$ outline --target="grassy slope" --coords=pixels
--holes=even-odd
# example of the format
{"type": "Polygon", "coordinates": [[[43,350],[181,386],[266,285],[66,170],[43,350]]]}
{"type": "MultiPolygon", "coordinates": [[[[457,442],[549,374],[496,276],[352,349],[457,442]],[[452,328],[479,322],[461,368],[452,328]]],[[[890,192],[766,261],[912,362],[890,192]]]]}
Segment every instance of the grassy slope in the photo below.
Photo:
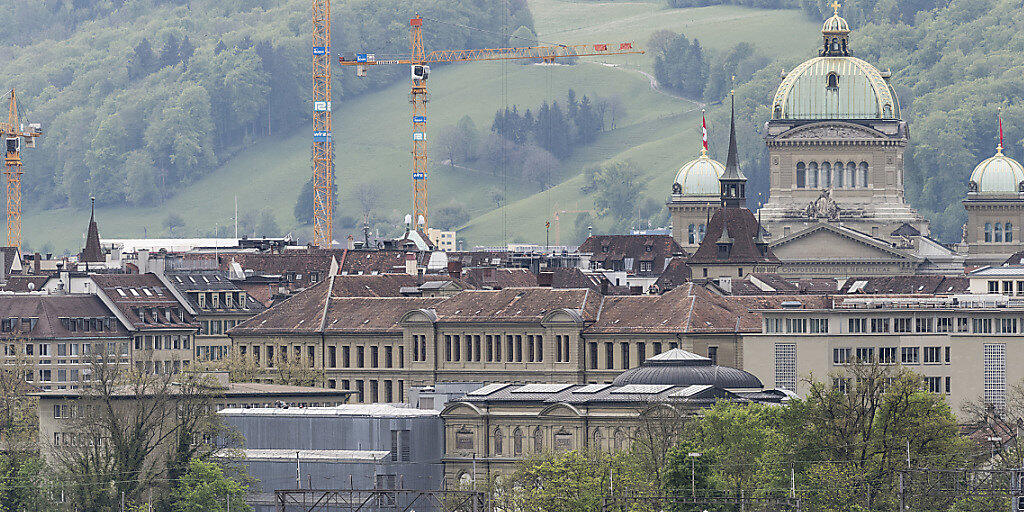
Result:
{"type": "MultiPolygon", "coordinates": [[[[648,196],[662,199],[677,165],[692,155],[697,139],[694,104],[652,91],[646,78],[632,70],[585,62],[577,66],[523,66],[512,63],[474,63],[437,69],[431,78],[430,128],[433,133],[468,113],[482,130],[489,128],[494,111],[507,103],[534,106],[551,97],[562,98],[569,87],[581,94],[622,97],[627,115],[611,130],[563,164],[564,183],[540,193],[511,179],[504,185],[496,170],[436,169],[431,175],[431,204],[434,209],[455,197],[469,208],[475,218],[459,232],[471,245],[503,242],[503,219],[510,239],[542,240],[544,222],[556,204],[560,209],[590,204],[579,195],[580,171],[588,165],[623,158],[633,158],[644,170],[648,196]],[[491,196],[495,191],[507,191],[508,207],[496,211],[491,196]]],[[[297,225],[292,214],[295,198],[309,174],[309,137],[306,129],[275,139],[265,139],[158,207],[142,209],[104,208],[96,211],[103,237],[142,236],[144,227],[150,236],[167,235],[162,223],[170,212],[178,212],[187,223],[178,235],[212,231],[213,224],[230,225],[237,194],[240,212],[270,208],[282,229],[308,236],[309,227],[297,225]]],[[[575,42],[633,40],[643,44],[654,30],[666,28],[700,38],[705,47],[724,49],[744,40],[758,44],[767,53],[805,53],[815,45],[817,26],[793,11],[762,11],[730,7],[667,10],[659,3],[634,2],[596,3],[571,3],[558,0],[530,0],[541,40],[575,42]]],[[[358,208],[350,192],[359,183],[373,181],[386,190],[379,212],[399,219],[410,203],[407,84],[401,83],[337,106],[334,119],[340,204],[337,216],[356,216],[358,208]]],[[[58,250],[81,248],[86,212],[67,209],[34,213],[30,207],[25,216],[26,242],[36,249],[48,242],[58,250]]],[[[651,70],[649,57],[631,56],[606,59],[622,66],[651,70]]]]}

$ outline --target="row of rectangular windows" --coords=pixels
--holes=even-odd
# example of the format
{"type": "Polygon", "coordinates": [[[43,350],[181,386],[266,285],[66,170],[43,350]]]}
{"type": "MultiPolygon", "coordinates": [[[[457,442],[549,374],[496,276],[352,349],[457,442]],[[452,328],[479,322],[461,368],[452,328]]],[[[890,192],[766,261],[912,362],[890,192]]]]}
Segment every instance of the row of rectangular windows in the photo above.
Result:
{"type": "MultiPolygon", "coordinates": [[[[932,393],[940,393],[951,394],[951,377],[936,377],[924,377],[922,383],[922,390],[932,393]]],[[[852,378],[842,377],[835,377],[833,380],[833,389],[841,393],[849,393],[853,388],[853,382],[852,378]]]]}
{"type": "MultiPolygon", "coordinates": [[[[340,389],[355,391],[356,403],[375,403],[379,402],[388,403],[400,403],[405,401],[404,389],[405,385],[404,380],[393,381],[389,379],[379,380],[368,380],[358,379],[352,380],[342,379],[340,389]],[[353,383],[355,387],[350,387],[353,383]]],[[[327,388],[334,389],[338,387],[338,381],[330,378],[327,383],[327,388]]]]}
{"type": "MultiPolygon", "coordinates": [[[[1021,329],[1024,325],[1024,319],[1010,318],[921,317],[885,317],[861,318],[848,318],[846,324],[847,330],[838,333],[864,334],[869,333],[954,333],[997,334],[1013,334],[1024,333],[1021,329]]],[[[766,318],[765,323],[765,333],[804,334],[826,334],[830,332],[830,322],[828,318],[766,318]]]]}
{"type": "MultiPolygon", "coordinates": [[[[876,347],[841,347],[833,349],[833,365],[844,365],[856,363],[905,364],[920,364],[922,360],[922,347],[877,347],[877,361],[876,359],[876,347]]],[[[923,347],[923,364],[950,364],[950,347],[932,347],[923,347]]]]}
{"type": "Polygon", "coordinates": [[[44,357],[52,357],[54,353],[52,347],[56,344],[56,357],[72,357],[108,354],[117,354],[120,347],[120,354],[126,357],[129,353],[129,343],[108,342],[104,343],[59,343],[55,344],[45,343],[25,343],[19,352],[17,344],[3,344],[3,356],[12,357],[22,355],[44,357]]]}

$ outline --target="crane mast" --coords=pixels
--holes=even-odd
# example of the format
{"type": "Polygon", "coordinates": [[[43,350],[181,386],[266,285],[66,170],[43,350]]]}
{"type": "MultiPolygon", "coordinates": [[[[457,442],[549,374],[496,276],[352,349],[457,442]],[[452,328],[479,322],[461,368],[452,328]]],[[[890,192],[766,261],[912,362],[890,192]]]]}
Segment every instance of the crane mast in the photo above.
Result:
{"type": "Polygon", "coordinates": [[[559,58],[606,55],[633,54],[643,54],[643,50],[634,50],[632,42],[608,44],[585,44],[462,50],[436,50],[426,54],[423,44],[422,31],[423,19],[418,15],[410,20],[411,32],[411,56],[407,59],[377,59],[373,53],[358,53],[351,57],[339,56],[339,63],[343,66],[355,66],[357,76],[364,77],[368,66],[389,64],[410,65],[412,82],[410,101],[413,107],[412,120],[413,150],[413,226],[426,234],[428,223],[427,159],[426,148],[426,105],[429,99],[426,85],[430,70],[428,64],[446,62],[463,62],[493,60],[531,59],[552,62],[559,58]]]}
{"type": "Polygon", "coordinates": [[[313,241],[316,246],[324,248],[329,247],[332,241],[334,168],[333,167],[333,143],[331,121],[330,4],[330,0],[312,0],[313,40],[312,48],[313,66],[313,142],[312,149],[313,171],[313,241]]]}
{"type": "Polygon", "coordinates": [[[0,134],[3,138],[5,143],[5,167],[4,172],[6,184],[6,225],[7,229],[6,246],[20,248],[22,241],[22,220],[21,189],[22,165],[20,154],[23,140],[28,148],[35,147],[35,139],[42,134],[39,124],[30,124],[27,132],[21,124],[18,113],[15,90],[11,89],[9,96],[9,115],[7,123],[0,123],[0,134]]]}
{"type": "Polygon", "coordinates": [[[427,209],[428,205],[426,137],[426,104],[429,99],[426,86],[429,69],[424,62],[425,58],[422,35],[422,18],[418,17],[409,20],[412,28],[411,41],[412,56],[411,60],[417,63],[413,65],[411,74],[413,82],[410,98],[413,109],[412,121],[413,155],[413,169],[412,173],[413,183],[414,207],[413,226],[427,234],[427,209]]]}

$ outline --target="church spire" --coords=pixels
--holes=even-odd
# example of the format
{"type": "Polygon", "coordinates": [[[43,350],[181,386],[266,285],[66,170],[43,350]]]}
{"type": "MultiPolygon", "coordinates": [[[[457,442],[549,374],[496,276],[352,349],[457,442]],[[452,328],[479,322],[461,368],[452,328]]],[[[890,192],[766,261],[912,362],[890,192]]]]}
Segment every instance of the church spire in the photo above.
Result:
{"type": "Polygon", "coordinates": [[[746,178],[739,168],[737,144],[735,126],[735,105],[734,94],[730,95],[731,106],[730,139],[725,171],[720,179],[720,188],[722,205],[726,207],[743,207],[745,203],[745,190],[746,178]]]}
{"type": "Polygon", "coordinates": [[[86,242],[85,247],[79,257],[79,261],[84,263],[95,262],[105,262],[105,257],[100,246],[100,242],[98,230],[98,226],[95,220],[95,198],[91,197],[91,210],[86,242]]]}

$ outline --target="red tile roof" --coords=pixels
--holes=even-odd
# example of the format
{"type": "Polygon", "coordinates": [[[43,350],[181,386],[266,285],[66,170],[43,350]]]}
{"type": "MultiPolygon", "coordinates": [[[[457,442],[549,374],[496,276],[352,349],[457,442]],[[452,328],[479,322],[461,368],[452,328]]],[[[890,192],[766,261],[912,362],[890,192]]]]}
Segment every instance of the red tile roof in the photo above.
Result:
{"type": "Polygon", "coordinates": [[[763,252],[755,241],[760,227],[758,221],[748,209],[729,207],[717,210],[711,218],[704,238],[697,250],[687,261],[691,264],[695,263],[710,264],[718,263],[733,264],[746,264],[779,261],[766,243],[762,242],[763,252]],[[719,241],[731,242],[729,252],[723,256],[719,254],[719,241]]]}

